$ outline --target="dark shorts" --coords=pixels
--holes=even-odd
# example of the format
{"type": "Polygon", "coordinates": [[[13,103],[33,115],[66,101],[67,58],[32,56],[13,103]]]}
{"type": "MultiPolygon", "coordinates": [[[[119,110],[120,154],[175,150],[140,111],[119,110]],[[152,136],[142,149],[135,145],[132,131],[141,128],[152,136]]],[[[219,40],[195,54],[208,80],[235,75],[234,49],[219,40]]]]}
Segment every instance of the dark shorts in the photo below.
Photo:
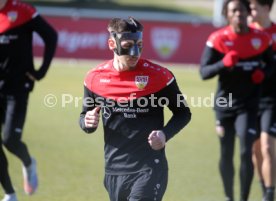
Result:
{"type": "Polygon", "coordinates": [[[258,117],[259,121],[259,125],[258,130],[259,130],[258,135],[259,138],[261,132],[265,132],[267,133],[271,136],[276,137],[276,113],[275,109],[270,108],[268,109],[264,109],[259,111],[258,117]]]}
{"type": "Polygon", "coordinates": [[[219,134],[221,138],[222,137],[228,134],[229,135],[236,135],[241,138],[243,138],[247,140],[253,140],[256,138],[257,134],[257,123],[258,125],[257,118],[257,111],[248,109],[249,110],[245,110],[238,112],[234,112],[230,115],[225,116],[222,112],[216,111],[215,116],[216,114],[216,126],[223,127],[224,132],[219,134]]]}
{"type": "Polygon", "coordinates": [[[106,189],[109,193],[110,201],[161,201],[166,189],[168,180],[168,170],[159,170],[149,169],[139,172],[130,174],[120,175],[111,175],[107,174],[105,175],[104,184],[106,189]]]}

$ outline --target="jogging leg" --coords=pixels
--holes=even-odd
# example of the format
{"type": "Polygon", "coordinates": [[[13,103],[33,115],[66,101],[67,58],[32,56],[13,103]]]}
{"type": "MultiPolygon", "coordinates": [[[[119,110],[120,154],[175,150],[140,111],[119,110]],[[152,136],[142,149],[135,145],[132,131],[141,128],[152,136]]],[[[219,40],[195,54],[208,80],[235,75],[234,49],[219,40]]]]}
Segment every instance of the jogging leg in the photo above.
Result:
{"type": "Polygon", "coordinates": [[[10,194],[14,193],[14,190],[12,186],[8,171],[8,162],[6,157],[2,146],[1,131],[2,126],[4,119],[5,111],[4,113],[5,102],[3,98],[4,97],[0,97],[0,182],[6,194],[10,194]]]}
{"type": "Polygon", "coordinates": [[[2,148],[2,144],[1,142],[0,149],[0,178],[0,182],[6,194],[10,194],[14,193],[14,190],[12,186],[11,180],[9,176],[8,169],[8,164],[7,159],[4,152],[2,148]]]}
{"type": "Polygon", "coordinates": [[[105,175],[104,183],[105,187],[109,194],[110,201],[161,201],[164,194],[167,186],[168,174],[167,170],[160,169],[156,169],[152,168],[154,169],[150,169],[135,173],[123,175],[105,175]]]}
{"type": "Polygon", "coordinates": [[[132,183],[130,182],[125,182],[128,181],[131,177],[132,179],[132,175],[110,175],[106,174],[104,180],[104,185],[109,195],[109,197],[110,201],[127,201],[127,198],[130,192],[130,187],[128,186],[132,183]]]}
{"type": "Polygon", "coordinates": [[[234,124],[234,119],[232,118],[226,118],[219,121],[217,121],[217,130],[221,130],[221,133],[218,132],[220,143],[220,155],[219,168],[223,183],[223,185],[226,197],[227,200],[232,201],[234,200],[233,194],[234,170],[233,158],[234,152],[235,133],[234,124]]]}
{"type": "Polygon", "coordinates": [[[24,94],[22,94],[14,96],[8,96],[7,101],[6,111],[4,124],[3,135],[3,143],[8,150],[15,155],[21,160],[25,167],[28,167],[31,163],[31,158],[26,145],[21,141],[23,128],[25,120],[27,109],[28,97],[28,93],[24,94]]]}
{"type": "Polygon", "coordinates": [[[131,188],[131,192],[129,196],[128,201],[161,201],[165,192],[167,187],[168,177],[168,170],[165,170],[157,167],[153,167],[151,170],[147,170],[139,173],[136,178],[133,182],[133,186],[131,188]]]}
{"type": "Polygon", "coordinates": [[[253,112],[245,111],[247,112],[240,113],[237,117],[235,124],[238,136],[239,136],[240,142],[240,161],[241,159],[240,166],[240,193],[241,193],[240,197],[241,201],[247,201],[249,196],[250,191],[250,187],[252,182],[254,171],[252,159],[252,148],[254,140],[256,133],[257,119],[257,115],[253,112]]]}
{"type": "Polygon", "coordinates": [[[261,150],[263,158],[262,169],[262,174],[265,186],[265,193],[263,197],[263,201],[274,201],[275,181],[275,160],[275,150],[276,140],[275,131],[276,133],[275,126],[275,111],[272,109],[267,109],[262,113],[261,124],[262,131],[261,136],[261,150]]]}

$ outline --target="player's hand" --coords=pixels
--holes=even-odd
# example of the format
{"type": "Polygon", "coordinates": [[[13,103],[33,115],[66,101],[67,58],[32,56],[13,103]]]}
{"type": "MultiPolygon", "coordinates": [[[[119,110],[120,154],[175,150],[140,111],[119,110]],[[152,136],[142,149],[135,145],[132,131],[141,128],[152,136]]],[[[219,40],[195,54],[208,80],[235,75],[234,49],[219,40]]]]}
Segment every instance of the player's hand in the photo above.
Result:
{"type": "Polygon", "coordinates": [[[99,112],[100,114],[100,107],[96,107],[92,110],[87,112],[84,119],[86,129],[87,128],[97,128],[99,123],[100,116],[99,112]]]}
{"type": "Polygon", "coordinates": [[[232,50],[230,51],[223,57],[222,61],[224,65],[226,68],[230,68],[234,66],[235,66],[239,59],[238,53],[236,51],[232,50]]]}
{"type": "Polygon", "coordinates": [[[150,144],[151,148],[155,150],[159,150],[165,147],[166,141],[166,137],[163,131],[159,130],[155,130],[151,132],[148,138],[148,143],[150,144]]]}
{"type": "Polygon", "coordinates": [[[256,69],[252,74],[251,79],[252,77],[252,81],[254,84],[258,84],[262,83],[265,77],[264,72],[262,70],[258,69],[256,69]]]}
{"type": "Polygon", "coordinates": [[[26,72],[26,75],[30,80],[35,81],[37,80],[34,75],[28,72],[26,72]]]}

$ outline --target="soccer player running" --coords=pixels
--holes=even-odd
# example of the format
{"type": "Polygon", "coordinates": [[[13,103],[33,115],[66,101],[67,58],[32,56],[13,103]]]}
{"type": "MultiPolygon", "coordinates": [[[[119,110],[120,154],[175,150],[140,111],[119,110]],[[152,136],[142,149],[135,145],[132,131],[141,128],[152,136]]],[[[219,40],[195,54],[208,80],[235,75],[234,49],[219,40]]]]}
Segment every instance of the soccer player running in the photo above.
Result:
{"type": "Polygon", "coordinates": [[[239,172],[240,178],[240,201],[247,201],[249,196],[251,183],[253,177],[252,146],[256,135],[257,117],[257,111],[260,94],[260,85],[266,77],[270,76],[273,63],[273,54],[271,46],[271,41],[268,35],[261,31],[255,30],[247,26],[247,17],[249,13],[249,2],[241,0],[225,0],[223,8],[223,14],[227,20],[228,25],[216,31],[209,36],[202,56],[200,72],[202,79],[206,80],[218,76],[218,84],[215,101],[216,129],[220,143],[220,155],[219,168],[223,183],[224,190],[227,201],[234,201],[234,195],[233,189],[234,179],[234,167],[233,160],[235,136],[238,136],[240,143],[240,168],[239,172]]]}
{"type": "MultiPolygon", "coordinates": [[[[23,164],[23,169],[24,189],[27,194],[32,194],[36,191],[38,183],[36,169],[36,161],[30,154],[25,143],[21,140],[27,109],[29,93],[33,88],[34,82],[40,80],[45,76],[55,52],[57,41],[57,33],[37,12],[32,6],[17,0],[0,0],[0,89],[0,114],[1,126],[3,129],[1,145],[3,144],[8,150],[19,158],[23,164]],[[45,46],[43,58],[40,69],[36,70],[33,62],[32,39],[34,31],[40,36],[44,42],[45,46]]],[[[0,173],[0,180],[6,194],[3,201],[16,201],[17,199],[8,176],[7,170],[8,164],[1,146],[0,157],[1,170],[0,173]]]]}
{"type": "MultiPolygon", "coordinates": [[[[263,91],[260,103],[259,114],[259,124],[260,129],[259,136],[258,140],[254,143],[253,156],[253,160],[256,170],[258,177],[259,177],[263,192],[263,201],[274,201],[275,178],[276,162],[275,150],[276,142],[276,115],[275,111],[276,101],[276,72],[274,71],[273,75],[263,83],[263,91]]],[[[276,59],[276,25],[271,20],[269,14],[271,10],[273,4],[273,0],[251,0],[250,3],[251,12],[251,16],[253,21],[250,25],[252,27],[266,32],[272,37],[274,56],[275,61],[276,59]]],[[[272,68],[276,68],[275,64],[272,68]]]]}
{"type": "Polygon", "coordinates": [[[84,95],[83,110],[80,116],[80,125],[83,130],[88,133],[94,132],[98,128],[101,110],[104,129],[105,151],[105,176],[104,183],[109,195],[111,201],[161,201],[167,187],[168,175],[168,166],[165,154],[165,144],[190,121],[191,115],[190,111],[179,89],[174,76],[169,70],[154,63],[148,60],[140,58],[143,47],[143,27],[141,23],[131,17],[127,19],[116,18],[112,19],[108,25],[108,30],[110,34],[108,41],[109,49],[114,52],[114,56],[112,60],[106,61],[87,73],[84,83],[84,95]],[[164,124],[164,107],[166,104],[171,111],[173,115],[165,126],[164,124]]]}

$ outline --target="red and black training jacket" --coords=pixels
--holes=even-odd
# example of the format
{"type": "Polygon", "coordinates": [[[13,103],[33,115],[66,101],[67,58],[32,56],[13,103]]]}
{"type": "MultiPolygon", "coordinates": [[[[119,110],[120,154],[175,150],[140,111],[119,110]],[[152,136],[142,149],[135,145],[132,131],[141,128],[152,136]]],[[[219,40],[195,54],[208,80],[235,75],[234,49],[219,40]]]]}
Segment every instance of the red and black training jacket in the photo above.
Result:
{"type": "Polygon", "coordinates": [[[244,34],[237,34],[233,32],[231,27],[227,26],[211,34],[208,39],[203,53],[201,59],[200,73],[203,80],[212,78],[218,75],[218,83],[214,107],[215,110],[230,115],[234,112],[248,108],[257,109],[261,91],[261,84],[256,84],[252,78],[252,74],[258,69],[264,72],[266,78],[270,77],[273,71],[272,66],[274,65],[273,54],[270,37],[264,32],[255,29],[249,28],[249,32],[244,34]],[[239,59],[235,66],[231,68],[226,68],[222,61],[223,57],[231,50],[237,51],[239,59]],[[225,105],[221,104],[219,105],[221,98],[222,98],[230,103],[225,105]]]}
{"type": "Polygon", "coordinates": [[[105,152],[105,168],[107,174],[122,174],[140,171],[150,168],[157,167],[161,169],[167,169],[167,161],[165,155],[165,150],[155,151],[151,148],[148,142],[148,136],[154,130],[161,130],[165,133],[167,141],[182,129],[191,119],[191,115],[189,107],[185,104],[185,100],[180,91],[174,77],[170,71],[162,67],[147,60],[140,59],[134,70],[122,72],[116,71],[113,67],[113,60],[107,61],[89,72],[85,78],[83,110],[80,116],[80,125],[83,130],[88,133],[94,132],[96,130],[86,128],[84,124],[84,119],[86,112],[92,110],[96,105],[101,106],[101,111],[104,130],[105,152]],[[164,108],[163,103],[171,110],[172,115],[168,122],[164,126],[164,108]]]}
{"type": "Polygon", "coordinates": [[[18,92],[31,91],[34,83],[26,76],[26,72],[30,73],[38,80],[44,77],[48,69],[55,52],[57,41],[57,33],[37,12],[33,7],[25,3],[23,3],[17,0],[8,0],[5,6],[0,11],[0,93],[13,94],[18,92]],[[43,60],[40,68],[36,70],[34,66],[33,59],[32,41],[34,32],[36,32],[42,39],[45,45],[43,60]]]}
{"type": "MultiPolygon", "coordinates": [[[[276,106],[276,25],[275,23],[271,23],[271,26],[265,29],[260,29],[263,31],[264,31],[270,35],[272,40],[272,46],[274,57],[274,66],[271,67],[274,69],[273,74],[269,77],[271,78],[266,79],[263,84],[262,95],[261,99],[260,106],[261,109],[265,108],[269,108],[274,107],[276,106]]],[[[251,24],[251,27],[256,28],[255,24],[251,24]]]]}

